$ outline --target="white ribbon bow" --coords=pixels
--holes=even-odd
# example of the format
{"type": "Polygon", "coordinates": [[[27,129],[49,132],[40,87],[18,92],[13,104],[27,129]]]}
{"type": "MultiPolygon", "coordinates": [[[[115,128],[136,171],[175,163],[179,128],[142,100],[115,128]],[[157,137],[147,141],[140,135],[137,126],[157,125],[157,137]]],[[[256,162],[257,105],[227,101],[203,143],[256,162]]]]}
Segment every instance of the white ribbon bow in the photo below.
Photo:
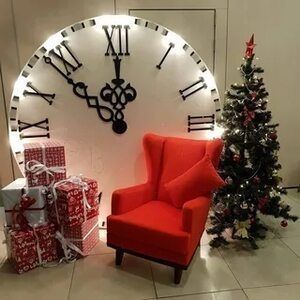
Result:
{"type": "Polygon", "coordinates": [[[75,258],[71,250],[73,250],[78,253],[84,256],[84,253],[75,245],[65,238],[64,237],[59,231],[56,231],[55,237],[56,237],[61,244],[63,249],[65,258],[67,261],[74,260],[75,258]]]}
{"type": "Polygon", "coordinates": [[[65,167],[58,166],[48,167],[45,165],[36,160],[31,160],[26,163],[26,170],[33,174],[33,177],[35,177],[45,172],[46,172],[47,176],[49,176],[49,174],[52,178],[52,182],[49,184],[52,185],[54,181],[54,173],[65,173],[65,167]]]}

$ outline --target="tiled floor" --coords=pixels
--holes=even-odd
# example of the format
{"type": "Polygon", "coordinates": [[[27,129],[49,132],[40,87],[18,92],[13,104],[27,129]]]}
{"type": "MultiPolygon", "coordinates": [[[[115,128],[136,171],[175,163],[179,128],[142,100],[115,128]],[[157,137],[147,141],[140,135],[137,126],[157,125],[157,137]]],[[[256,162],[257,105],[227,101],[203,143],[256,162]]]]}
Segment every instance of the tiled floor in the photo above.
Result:
{"type": "MultiPolygon", "coordinates": [[[[173,269],[125,254],[122,266],[117,268],[114,264],[114,252],[105,246],[105,231],[100,232],[101,241],[93,251],[90,256],[71,264],[62,264],[57,267],[46,269],[39,268],[22,275],[16,275],[5,259],[5,245],[0,243],[0,300],[38,300],[42,299],[46,300],[109,299],[124,299],[133,300],[158,298],[180,300],[242,300],[247,299],[254,300],[277,299],[300,300],[300,221],[290,224],[285,228],[280,227],[280,221],[267,217],[263,217],[265,224],[273,228],[268,234],[267,239],[259,242],[260,249],[250,251],[234,242],[224,249],[211,249],[208,245],[209,237],[204,235],[201,242],[201,251],[196,254],[188,271],[184,272],[181,284],[177,286],[172,283],[173,269]]],[[[284,198],[293,208],[292,212],[300,216],[300,193],[292,191],[284,198]]],[[[2,232],[0,238],[4,239],[2,232]]]]}

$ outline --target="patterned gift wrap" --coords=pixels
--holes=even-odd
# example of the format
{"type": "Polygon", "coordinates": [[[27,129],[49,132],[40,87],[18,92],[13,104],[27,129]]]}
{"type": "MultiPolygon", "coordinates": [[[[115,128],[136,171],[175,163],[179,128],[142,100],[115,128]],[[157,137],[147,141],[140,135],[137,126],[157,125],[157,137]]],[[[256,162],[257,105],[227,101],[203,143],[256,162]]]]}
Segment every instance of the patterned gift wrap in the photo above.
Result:
{"type": "Polygon", "coordinates": [[[65,154],[64,147],[61,143],[52,140],[48,140],[48,141],[36,143],[25,143],[24,146],[25,168],[25,174],[28,180],[28,187],[41,186],[46,186],[53,182],[57,182],[66,178],[65,163],[65,154]],[[38,163],[42,164],[47,168],[49,172],[33,173],[39,169],[33,166],[38,163]]]}
{"type": "Polygon", "coordinates": [[[86,257],[97,243],[98,243],[99,239],[99,233],[98,218],[97,216],[86,221],[81,224],[74,227],[63,226],[65,227],[62,228],[62,233],[65,239],[72,243],[81,250],[82,254],[86,257]]]}
{"type": "Polygon", "coordinates": [[[5,187],[1,191],[2,199],[5,211],[6,221],[6,226],[12,226],[12,218],[13,212],[20,213],[20,201],[22,198],[23,190],[27,196],[35,199],[35,202],[24,210],[24,215],[28,221],[32,225],[41,224],[45,223],[47,219],[47,215],[45,199],[42,186],[26,189],[26,178],[19,178],[14,181],[5,187]]]}
{"type": "Polygon", "coordinates": [[[58,259],[58,245],[57,240],[55,237],[55,232],[56,232],[54,224],[45,224],[39,226],[35,228],[31,228],[20,230],[12,229],[6,226],[5,230],[7,245],[8,259],[19,274],[26,272],[39,266],[58,259]]]}
{"type": "Polygon", "coordinates": [[[99,211],[98,186],[95,180],[87,178],[80,178],[81,183],[75,182],[63,182],[56,187],[55,188],[57,199],[50,202],[49,207],[49,217],[52,222],[58,223],[62,225],[71,227],[76,226],[81,224],[85,221],[99,215],[98,209],[99,211]],[[83,188],[82,183],[84,183],[87,189],[83,188]],[[85,193],[86,203],[84,200],[84,195],[85,193]]]}

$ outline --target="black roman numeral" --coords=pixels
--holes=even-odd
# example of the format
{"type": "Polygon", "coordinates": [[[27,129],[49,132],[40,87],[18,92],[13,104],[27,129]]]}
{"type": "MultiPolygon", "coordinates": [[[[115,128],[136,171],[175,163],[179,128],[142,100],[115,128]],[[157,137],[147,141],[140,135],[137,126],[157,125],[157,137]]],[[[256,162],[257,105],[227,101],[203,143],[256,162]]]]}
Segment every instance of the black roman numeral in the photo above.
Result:
{"type": "Polygon", "coordinates": [[[73,82],[71,78],[68,77],[79,68],[83,65],[82,64],[76,57],[70,48],[64,40],[60,45],[55,48],[57,49],[53,49],[49,51],[49,56],[44,56],[44,60],[46,64],[49,64],[66,79],[71,83],[73,82]],[[53,62],[52,58],[56,60],[60,65],[62,67],[60,67],[56,64],[53,62]]]}
{"type": "Polygon", "coordinates": [[[18,124],[19,132],[21,132],[20,136],[22,139],[29,138],[41,138],[43,137],[50,138],[49,127],[49,122],[48,118],[44,118],[46,119],[39,121],[35,123],[29,123],[24,121],[18,120],[18,124]],[[27,135],[27,130],[32,128],[36,129],[40,129],[38,130],[42,132],[40,133],[34,133],[30,134],[29,132],[27,135]],[[21,133],[26,130],[26,134],[21,133]]]}
{"type": "Polygon", "coordinates": [[[107,26],[102,26],[102,27],[104,31],[108,42],[107,49],[105,53],[106,56],[111,55],[115,56],[118,55],[126,55],[126,56],[130,55],[129,48],[129,32],[130,28],[129,25],[113,25],[111,26],[111,30],[109,33],[109,27],[107,26]],[[117,41],[114,45],[115,38],[114,40],[114,33],[117,32],[117,41]],[[122,45],[122,41],[125,42],[125,45],[122,45]]]}
{"type": "Polygon", "coordinates": [[[41,92],[29,82],[28,81],[27,86],[33,91],[24,90],[23,95],[26,96],[38,96],[47,101],[50,106],[53,102],[54,97],[55,99],[55,94],[45,93],[41,92]]]}
{"type": "Polygon", "coordinates": [[[200,77],[199,80],[182,90],[179,90],[179,92],[182,96],[183,100],[185,100],[190,96],[204,88],[207,88],[207,86],[205,82],[203,77],[200,77]],[[198,86],[200,87],[197,87],[198,86]]]}
{"type": "Polygon", "coordinates": [[[174,46],[174,45],[175,44],[171,43],[170,42],[169,47],[165,53],[159,64],[155,66],[159,69],[161,69],[161,67],[164,61],[170,52],[171,50],[174,46]]]}
{"type": "Polygon", "coordinates": [[[192,116],[188,115],[188,129],[187,127],[188,132],[194,131],[209,130],[214,130],[215,116],[213,113],[212,115],[194,116],[192,116]]]}

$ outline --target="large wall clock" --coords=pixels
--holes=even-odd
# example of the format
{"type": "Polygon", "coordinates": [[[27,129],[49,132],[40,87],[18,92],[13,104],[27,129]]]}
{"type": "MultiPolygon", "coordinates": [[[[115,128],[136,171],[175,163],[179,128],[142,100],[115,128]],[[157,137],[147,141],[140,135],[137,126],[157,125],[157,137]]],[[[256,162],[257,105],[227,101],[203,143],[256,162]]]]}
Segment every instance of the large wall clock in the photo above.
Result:
{"type": "Polygon", "coordinates": [[[127,16],[102,16],[82,21],[66,28],[49,38],[33,55],[28,61],[15,84],[10,107],[10,142],[18,164],[23,171],[23,143],[51,138],[64,142],[66,151],[68,174],[82,174],[96,178],[103,193],[103,200],[101,206],[101,219],[104,220],[110,209],[110,194],[116,188],[141,182],[146,178],[141,143],[142,137],[147,131],[165,135],[180,136],[199,139],[212,137],[216,120],[220,112],[219,95],[212,75],[201,58],[188,43],[179,36],[166,28],[143,19],[127,16]]]}

